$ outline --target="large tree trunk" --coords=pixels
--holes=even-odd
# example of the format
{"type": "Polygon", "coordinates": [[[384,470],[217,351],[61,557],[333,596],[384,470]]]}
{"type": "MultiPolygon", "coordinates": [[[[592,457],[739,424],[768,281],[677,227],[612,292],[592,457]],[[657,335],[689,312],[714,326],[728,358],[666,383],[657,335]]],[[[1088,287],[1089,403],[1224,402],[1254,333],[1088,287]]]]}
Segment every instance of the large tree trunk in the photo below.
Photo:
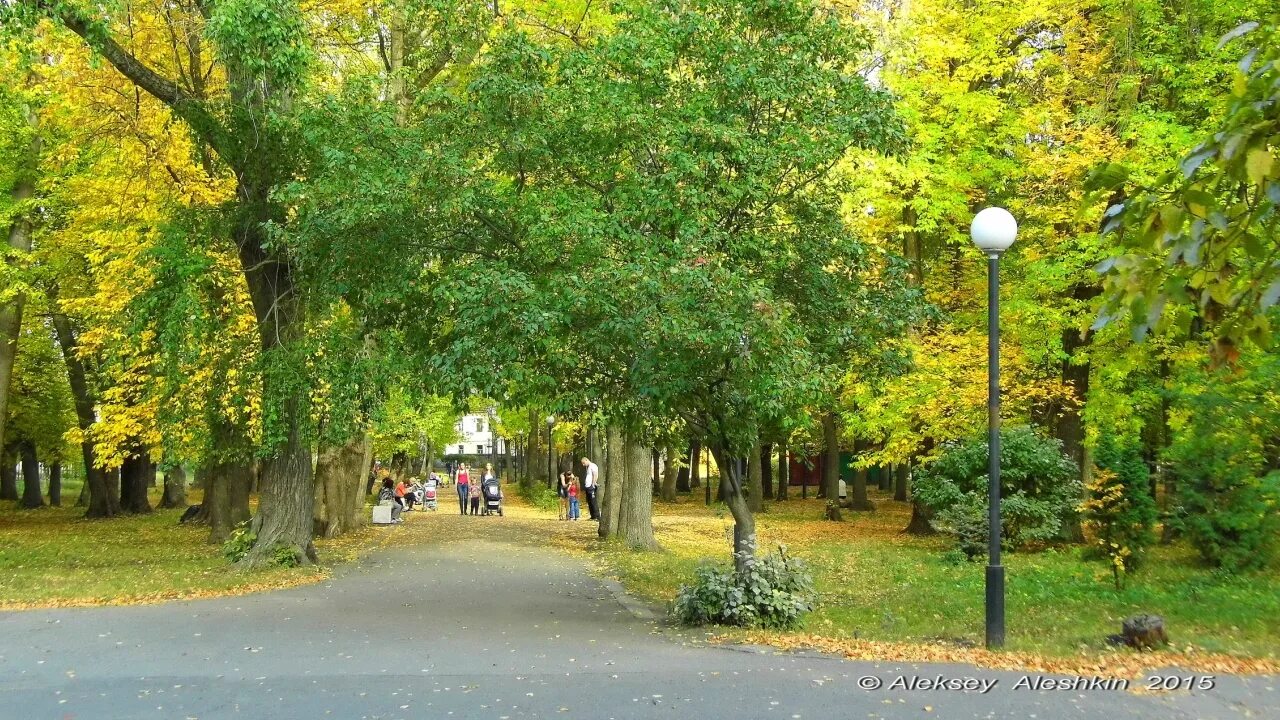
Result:
{"type": "Polygon", "coordinates": [[[73,396],[78,426],[82,435],[81,449],[85,472],[85,481],[90,494],[86,517],[95,518],[112,517],[120,513],[117,493],[110,487],[106,474],[98,465],[91,432],[96,419],[94,399],[89,388],[84,365],[78,355],[78,342],[69,318],[57,311],[57,292],[49,292],[49,303],[55,310],[50,316],[68,373],[69,383],[73,396]]]}
{"type": "Polygon", "coordinates": [[[608,425],[606,429],[607,444],[606,449],[607,460],[603,486],[599,492],[604,494],[598,498],[601,506],[601,516],[598,531],[600,537],[605,538],[616,536],[619,531],[621,513],[623,490],[627,473],[627,449],[621,430],[615,425],[608,425]]]}
{"type": "MultiPolygon", "coordinates": [[[[25,296],[19,292],[11,302],[0,306],[0,446],[4,444],[8,400],[13,368],[16,360],[25,296]]],[[[23,111],[25,121],[32,129],[31,137],[19,163],[10,195],[14,204],[19,206],[34,196],[37,169],[42,143],[39,133],[35,131],[39,119],[31,105],[27,105],[23,111]]],[[[32,233],[31,210],[27,209],[12,218],[8,232],[8,247],[19,254],[29,253],[32,246],[32,233]]],[[[35,75],[33,71],[28,71],[27,76],[28,85],[34,81],[35,75]]]]}
{"type": "Polygon", "coordinates": [[[186,472],[182,465],[177,465],[165,472],[163,494],[159,504],[159,508],[187,508],[186,472]]]}
{"type": "MultiPolygon", "coordinates": [[[[849,507],[855,511],[873,511],[875,507],[868,497],[867,490],[868,469],[860,468],[855,471],[852,490],[849,499],[849,507]]],[[[855,443],[855,456],[860,455],[862,451],[866,449],[865,443],[860,441],[855,443]]]]}
{"type": "Polygon", "coordinates": [[[16,467],[17,459],[16,446],[11,446],[0,450],[0,500],[17,501],[19,497],[16,467]]]}
{"type": "Polygon", "coordinates": [[[651,550],[659,547],[653,533],[652,520],[652,474],[650,462],[651,453],[641,442],[629,438],[627,444],[627,467],[621,495],[618,535],[627,546],[633,549],[651,550]]]}
{"type": "Polygon", "coordinates": [[[316,505],[315,534],[322,537],[334,537],[359,527],[354,496],[358,496],[364,475],[363,462],[369,437],[366,433],[353,436],[342,446],[327,446],[320,451],[316,471],[317,501],[316,505]]]}
{"type": "Polygon", "coordinates": [[[675,450],[673,446],[667,446],[665,450],[666,456],[666,462],[662,476],[661,495],[661,499],[666,502],[674,502],[676,499],[677,483],[677,476],[679,472],[677,468],[679,463],[675,461],[675,450]]]}
{"type": "Polygon", "coordinates": [[[789,453],[787,443],[788,442],[784,441],[778,444],[778,470],[777,489],[775,495],[775,499],[780,500],[787,500],[789,496],[789,486],[790,482],[789,465],[789,453]]]}
{"type": "Polygon", "coordinates": [[[824,447],[823,480],[822,487],[824,496],[828,499],[827,519],[838,521],[842,519],[839,504],[839,451],[836,418],[834,412],[826,412],[822,419],[824,447]]]}
{"type": "Polygon", "coordinates": [[[233,527],[251,520],[250,500],[252,480],[252,465],[247,462],[237,462],[229,465],[227,470],[228,476],[228,484],[230,521],[233,527]]]}
{"type": "Polygon", "coordinates": [[[122,511],[129,513],[144,514],[152,512],[148,496],[148,476],[154,477],[154,466],[151,464],[149,454],[145,452],[126,458],[121,468],[121,489],[120,506],[122,511]]]}
{"type": "Polygon", "coordinates": [[[720,469],[721,483],[728,487],[725,494],[726,504],[735,521],[733,546],[735,569],[744,572],[754,562],[757,543],[754,517],[743,492],[742,462],[740,457],[730,455],[723,444],[712,444],[711,451],[720,469]]]}
{"type": "Polygon", "coordinates": [[[49,504],[54,507],[61,507],[62,478],[62,467],[61,463],[53,463],[49,469],[49,487],[48,492],[49,500],[49,504]]]}
{"type": "Polygon", "coordinates": [[[222,544],[229,538],[233,525],[231,518],[230,479],[227,465],[220,463],[198,473],[203,475],[204,495],[202,510],[210,527],[208,542],[212,544],[222,544]]]}
{"type": "Polygon", "coordinates": [[[29,441],[19,444],[23,481],[23,491],[20,503],[21,507],[27,509],[41,508],[44,504],[38,460],[35,445],[29,441]]]}
{"type": "Polygon", "coordinates": [[[758,513],[764,510],[763,497],[763,473],[761,461],[762,454],[761,447],[758,443],[753,446],[747,459],[747,498],[748,506],[752,513],[758,513]]]}
{"type": "Polygon", "coordinates": [[[908,461],[896,463],[894,470],[894,501],[907,502],[909,495],[910,471],[910,465],[908,461]]]}
{"type": "MultiPolygon", "coordinates": [[[[276,560],[279,548],[290,548],[299,563],[315,562],[316,554],[312,539],[314,494],[311,449],[305,439],[303,426],[309,415],[308,390],[286,379],[276,384],[269,373],[264,382],[264,401],[274,403],[285,440],[265,463],[259,498],[259,511],[251,526],[257,540],[241,562],[250,567],[272,564],[276,560]]],[[[244,208],[244,215],[236,230],[241,265],[247,279],[258,325],[264,355],[288,355],[288,349],[303,339],[305,328],[302,300],[293,280],[293,268],[288,259],[273,251],[266,251],[265,223],[275,219],[268,195],[271,185],[269,179],[241,176],[237,189],[239,202],[244,208]]],[[[285,357],[277,357],[279,362],[288,362],[285,357]]]]}

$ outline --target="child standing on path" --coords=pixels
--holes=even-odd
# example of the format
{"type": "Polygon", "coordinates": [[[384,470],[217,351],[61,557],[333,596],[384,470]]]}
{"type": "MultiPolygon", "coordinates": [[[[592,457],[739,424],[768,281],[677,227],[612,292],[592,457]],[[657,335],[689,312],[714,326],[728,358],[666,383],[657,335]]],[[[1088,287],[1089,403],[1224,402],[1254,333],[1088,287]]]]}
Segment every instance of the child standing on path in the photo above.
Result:
{"type": "Polygon", "coordinates": [[[481,495],[481,482],[475,482],[470,484],[469,490],[470,506],[471,515],[478,515],[481,495]]]}
{"type": "Polygon", "coordinates": [[[579,501],[578,497],[579,491],[579,485],[577,476],[570,474],[568,491],[569,505],[569,519],[576,521],[579,519],[579,501]]]}

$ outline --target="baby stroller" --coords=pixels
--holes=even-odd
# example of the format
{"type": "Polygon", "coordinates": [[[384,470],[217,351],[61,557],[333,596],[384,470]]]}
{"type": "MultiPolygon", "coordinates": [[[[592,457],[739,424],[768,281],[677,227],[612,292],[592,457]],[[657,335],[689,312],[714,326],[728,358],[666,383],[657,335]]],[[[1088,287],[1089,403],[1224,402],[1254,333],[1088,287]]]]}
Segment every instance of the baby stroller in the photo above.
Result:
{"type": "Polygon", "coordinates": [[[434,511],[438,509],[437,489],[438,481],[435,477],[431,477],[427,482],[423,490],[423,495],[421,499],[423,507],[434,511]]]}
{"type": "Polygon", "coordinates": [[[502,500],[502,495],[498,479],[494,477],[488,477],[482,481],[482,497],[484,505],[483,514],[488,515],[495,511],[499,516],[503,515],[501,500],[502,500]]]}

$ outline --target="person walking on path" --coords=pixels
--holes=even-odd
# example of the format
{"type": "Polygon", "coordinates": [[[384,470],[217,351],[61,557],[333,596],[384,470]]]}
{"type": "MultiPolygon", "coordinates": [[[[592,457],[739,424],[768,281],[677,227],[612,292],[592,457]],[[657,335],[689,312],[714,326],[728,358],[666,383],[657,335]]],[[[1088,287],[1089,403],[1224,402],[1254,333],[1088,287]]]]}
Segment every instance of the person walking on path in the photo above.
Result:
{"type": "Polygon", "coordinates": [[[597,495],[599,475],[599,467],[587,457],[582,457],[581,462],[585,470],[583,482],[583,486],[589,513],[589,519],[599,521],[599,510],[597,502],[597,495]]]}
{"type": "Polygon", "coordinates": [[[465,464],[459,464],[456,477],[456,484],[460,507],[460,514],[466,515],[469,496],[469,475],[465,464]]]}
{"type": "Polygon", "coordinates": [[[569,476],[568,498],[569,502],[569,519],[575,521],[579,520],[580,516],[579,503],[579,485],[577,477],[571,473],[567,473],[569,476]]]}
{"type": "Polygon", "coordinates": [[[560,509],[559,520],[565,520],[569,519],[568,509],[569,507],[569,496],[568,492],[569,486],[569,477],[573,474],[567,471],[560,474],[558,478],[558,494],[560,501],[560,509]]]}

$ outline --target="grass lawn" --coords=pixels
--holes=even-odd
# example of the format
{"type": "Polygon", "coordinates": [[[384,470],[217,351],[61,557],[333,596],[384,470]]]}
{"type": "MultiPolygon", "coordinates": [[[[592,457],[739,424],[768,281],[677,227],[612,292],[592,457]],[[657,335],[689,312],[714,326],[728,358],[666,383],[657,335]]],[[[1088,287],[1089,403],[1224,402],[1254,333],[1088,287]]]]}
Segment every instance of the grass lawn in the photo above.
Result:
{"type": "MultiPolygon", "coordinates": [[[[140,603],[170,599],[235,594],[293,586],[328,578],[333,563],[351,559],[363,549],[383,541],[368,528],[345,537],[316,543],[324,565],[305,568],[273,568],[255,571],[240,570],[223,559],[220,546],[207,544],[208,526],[178,523],[182,510],[158,510],[151,514],[102,520],[85,520],[83,508],[69,507],[20,510],[11,502],[0,503],[0,609],[140,603]]],[[[80,490],[78,486],[64,489],[64,504],[73,504],[80,490]]],[[[159,501],[159,488],[151,498],[153,506],[159,501]]],[[[198,491],[190,502],[199,502],[198,491]]]]}
{"type": "MultiPolygon", "coordinates": [[[[1239,577],[1222,576],[1198,565],[1193,552],[1183,545],[1154,548],[1147,564],[1122,591],[1115,590],[1105,563],[1081,561],[1079,547],[1035,553],[1006,553],[1008,649],[1045,657],[1083,656],[1114,652],[1104,638],[1119,631],[1122,618],[1146,611],[1164,616],[1175,648],[1181,651],[1275,659],[1280,651],[1280,573],[1275,570],[1239,577]]],[[[983,641],[984,563],[947,563],[942,557],[951,544],[943,536],[920,538],[902,534],[910,513],[909,506],[872,492],[878,508],[874,513],[845,513],[845,523],[820,521],[825,500],[773,502],[757,520],[762,551],[781,542],[812,565],[820,597],[817,609],[806,618],[802,633],[820,638],[856,641],[939,642],[952,647],[980,646],[983,641]]],[[[706,507],[696,499],[672,504],[655,503],[655,530],[665,552],[636,554],[609,547],[601,556],[605,571],[621,580],[629,590],[654,601],[669,602],[704,557],[728,563],[733,521],[723,506],[706,507]]]]}

